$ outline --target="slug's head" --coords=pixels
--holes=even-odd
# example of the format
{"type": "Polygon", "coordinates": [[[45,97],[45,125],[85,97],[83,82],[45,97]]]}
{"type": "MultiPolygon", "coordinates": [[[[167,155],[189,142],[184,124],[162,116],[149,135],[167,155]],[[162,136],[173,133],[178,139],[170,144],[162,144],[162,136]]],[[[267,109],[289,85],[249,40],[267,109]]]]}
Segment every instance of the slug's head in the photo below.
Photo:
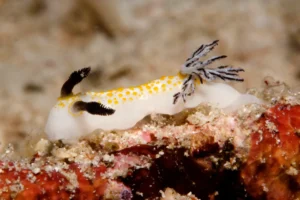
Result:
{"type": "Polygon", "coordinates": [[[86,77],[87,77],[90,71],[90,67],[75,71],[70,75],[68,79],[63,85],[61,89],[61,95],[56,104],[51,110],[49,114],[48,119],[46,126],[45,131],[50,140],[57,140],[61,139],[66,141],[75,140],[91,131],[86,124],[86,115],[97,115],[106,116],[114,114],[115,110],[105,106],[99,102],[88,101],[88,102],[83,101],[86,95],[73,95],[72,91],[75,85],[79,83],[86,77]]]}

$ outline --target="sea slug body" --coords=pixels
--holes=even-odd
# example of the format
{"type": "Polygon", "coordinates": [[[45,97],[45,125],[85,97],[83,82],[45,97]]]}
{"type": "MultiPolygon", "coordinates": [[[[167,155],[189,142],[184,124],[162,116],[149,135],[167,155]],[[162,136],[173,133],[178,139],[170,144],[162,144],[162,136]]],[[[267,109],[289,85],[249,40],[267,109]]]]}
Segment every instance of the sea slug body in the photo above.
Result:
{"type": "Polygon", "coordinates": [[[108,130],[121,130],[130,128],[146,116],[153,113],[167,114],[172,115],[182,111],[186,108],[192,108],[207,102],[222,108],[230,107],[241,99],[244,99],[243,104],[259,102],[256,98],[250,95],[245,94],[241,94],[229,85],[222,83],[211,82],[217,78],[234,81],[244,81],[238,76],[238,72],[243,71],[241,68],[235,68],[224,66],[212,69],[205,67],[213,61],[227,57],[225,56],[218,56],[202,62],[198,59],[204,56],[218,44],[218,40],[212,43],[207,45],[203,45],[194,52],[192,56],[188,58],[178,74],[174,76],[166,76],[161,78],[136,87],[123,88],[102,92],[89,92],[74,94],[72,92],[73,87],[84,79],[90,73],[90,68],[86,68],[73,72],[63,86],[61,90],[61,96],[50,112],[46,126],[45,131],[50,140],[56,140],[73,141],[92,132],[97,129],[108,130]]]}

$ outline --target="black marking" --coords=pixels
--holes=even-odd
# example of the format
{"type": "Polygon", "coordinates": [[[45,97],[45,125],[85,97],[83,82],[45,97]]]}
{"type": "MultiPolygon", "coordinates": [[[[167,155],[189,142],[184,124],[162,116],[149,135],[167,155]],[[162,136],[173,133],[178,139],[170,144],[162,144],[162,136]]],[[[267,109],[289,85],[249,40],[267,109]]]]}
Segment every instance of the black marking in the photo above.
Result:
{"type": "Polygon", "coordinates": [[[228,68],[228,65],[224,65],[226,66],[219,66],[218,69],[221,69],[228,68]]]}
{"type": "Polygon", "coordinates": [[[244,72],[245,70],[241,68],[230,68],[232,69],[228,69],[228,71],[235,72],[244,72]]]}
{"type": "Polygon", "coordinates": [[[203,80],[200,74],[193,72],[192,73],[197,77],[198,77],[201,83],[202,84],[203,84],[203,80]]]}
{"type": "Polygon", "coordinates": [[[76,101],[73,106],[74,110],[78,112],[79,111],[85,111],[93,115],[96,115],[107,116],[111,115],[115,113],[115,110],[111,108],[109,108],[102,104],[97,102],[92,102],[76,101]]]}
{"type": "Polygon", "coordinates": [[[211,43],[207,45],[202,45],[192,54],[191,58],[188,59],[188,60],[194,57],[199,54],[205,49],[208,47],[210,47],[209,50],[210,52],[214,47],[214,46],[218,44],[219,40],[216,40],[211,43]]]}
{"type": "Polygon", "coordinates": [[[194,62],[188,62],[190,63],[187,63],[186,62],[185,67],[190,67],[190,65],[194,62]]]}
{"type": "Polygon", "coordinates": [[[210,72],[211,74],[217,77],[218,77],[223,80],[227,80],[238,81],[243,82],[244,80],[245,79],[239,78],[235,78],[219,75],[221,74],[217,74],[213,72],[210,72]]]}
{"type": "Polygon", "coordinates": [[[217,70],[217,72],[229,75],[238,76],[238,74],[236,73],[240,72],[244,72],[244,69],[240,68],[232,68],[226,65],[224,66],[220,66],[217,68],[222,70],[217,70]],[[222,71],[225,70],[227,71],[222,71]],[[231,72],[233,73],[228,73],[231,72]]]}
{"type": "Polygon", "coordinates": [[[216,61],[217,60],[222,59],[228,57],[226,55],[222,55],[220,56],[219,56],[211,58],[208,60],[202,63],[203,64],[203,68],[204,67],[216,61]]]}
{"type": "Polygon", "coordinates": [[[72,91],[75,86],[76,85],[82,81],[82,80],[88,76],[91,70],[91,68],[89,67],[85,68],[83,68],[77,71],[75,71],[70,75],[68,79],[63,85],[61,89],[61,97],[63,97],[67,96],[72,95],[72,91]]]}
{"type": "Polygon", "coordinates": [[[221,79],[225,81],[224,77],[218,74],[216,74],[212,72],[210,72],[211,74],[215,76],[220,78],[221,79]]]}
{"type": "Polygon", "coordinates": [[[192,58],[199,53],[204,49],[204,47],[203,49],[204,45],[202,45],[192,54],[192,58]]]}
{"type": "Polygon", "coordinates": [[[177,104],[175,103],[177,102],[179,97],[181,93],[179,92],[173,95],[174,99],[173,100],[173,104],[177,104]]]}
{"type": "Polygon", "coordinates": [[[225,71],[218,71],[218,73],[227,75],[232,76],[238,76],[238,74],[234,73],[229,73],[225,71]]]}
{"type": "Polygon", "coordinates": [[[213,41],[210,45],[211,46],[212,45],[216,45],[214,44],[218,45],[216,44],[220,41],[218,40],[213,41]]]}
{"type": "Polygon", "coordinates": [[[209,60],[210,61],[212,62],[219,59],[227,58],[227,56],[225,55],[220,55],[222,56],[215,57],[209,60]]]}
{"type": "Polygon", "coordinates": [[[182,90],[185,91],[186,91],[186,90],[188,86],[186,83],[184,86],[183,84],[182,90]]]}
{"type": "Polygon", "coordinates": [[[186,97],[185,99],[186,95],[187,94],[183,93],[181,94],[184,104],[186,101],[186,97]]]}
{"type": "Polygon", "coordinates": [[[191,74],[184,82],[183,85],[186,85],[192,78],[191,74]]]}
{"type": "MultiPolygon", "coordinates": [[[[191,65],[192,64],[196,62],[197,60],[197,56],[201,54],[203,51],[207,50],[207,51],[203,56],[207,55],[205,54],[207,53],[214,49],[214,48],[218,43],[219,40],[216,40],[211,43],[206,45],[201,45],[198,49],[194,51],[192,55],[187,59],[185,65],[186,67],[190,67],[191,65]]],[[[218,57],[217,59],[219,59],[218,57]]]]}
{"type": "Polygon", "coordinates": [[[210,79],[205,69],[203,68],[199,68],[198,71],[203,71],[204,75],[207,79],[210,79]]]}

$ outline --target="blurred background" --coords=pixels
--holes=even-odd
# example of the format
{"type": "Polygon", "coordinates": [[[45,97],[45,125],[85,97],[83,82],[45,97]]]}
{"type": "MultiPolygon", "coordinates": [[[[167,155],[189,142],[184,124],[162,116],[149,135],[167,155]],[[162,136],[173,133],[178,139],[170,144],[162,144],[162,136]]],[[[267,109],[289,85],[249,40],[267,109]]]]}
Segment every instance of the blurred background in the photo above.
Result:
{"type": "Polygon", "coordinates": [[[220,63],[244,68],[246,72],[242,74],[246,82],[233,85],[240,91],[255,87],[262,87],[263,77],[270,76],[277,80],[283,81],[292,86],[300,85],[300,0],[254,0],[250,1],[238,0],[191,0],[187,1],[177,0],[71,0],[0,0],[0,110],[0,151],[3,151],[8,143],[12,143],[15,150],[24,153],[25,149],[44,136],[43,129],[47,118],[47,114],[59,95],[60,88],[71,72],[83,67],[92,66],[92,74],[76,88],[76,91],[96,90],[96,91],[141,84],[164,75],[176,74],[180,66],[191,53],[200,45],[204,43],[209,43],[216,39],[220,40],[219,46],[210,55],[226,54],[228,58],[220,63]]]}

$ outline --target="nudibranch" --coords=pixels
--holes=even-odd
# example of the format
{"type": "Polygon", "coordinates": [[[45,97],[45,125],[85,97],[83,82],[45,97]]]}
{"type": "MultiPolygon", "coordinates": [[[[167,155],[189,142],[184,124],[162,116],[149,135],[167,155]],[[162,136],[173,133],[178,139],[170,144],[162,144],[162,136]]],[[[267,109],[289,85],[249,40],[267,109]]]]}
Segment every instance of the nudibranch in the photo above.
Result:
{"type": "Polygon", "coordinates": [[[192,108],[197,106],[202,103],[209,103],[221,108],[228,108],[235,104],[257,103],[257,99],[253,96],[246,94],[242,94],[227,84],[212,82],[213,80],[218,79],[233,81],[244,81],[239,76],[239,72],[245,71],[241,68],[235,68],[228,66],[222,66],[215,68],[207,68],[207,66],[215,61],[225,58],[225,55],[213,57],[204,61],[198,60],[209,52],[218,44],[218,39],[209,44],[201,45],[182,66],[179,73],[174,76],[165,76],[136,87],[122,88],[101,92],[89,92],[74,94],[72,92],[74,86],[82,81],[90,73],[90,67],[73,72],[61,88],[61,94],[56,104],[50,112],[46,126],[45,131],[50,140],[54,140],[73,141],[92,132],[97,129],[108,130],[121,130],[130,128],[146,116],[153,113],[166,114],[172,115],[180,112],[187,108],[192,108]]]}

